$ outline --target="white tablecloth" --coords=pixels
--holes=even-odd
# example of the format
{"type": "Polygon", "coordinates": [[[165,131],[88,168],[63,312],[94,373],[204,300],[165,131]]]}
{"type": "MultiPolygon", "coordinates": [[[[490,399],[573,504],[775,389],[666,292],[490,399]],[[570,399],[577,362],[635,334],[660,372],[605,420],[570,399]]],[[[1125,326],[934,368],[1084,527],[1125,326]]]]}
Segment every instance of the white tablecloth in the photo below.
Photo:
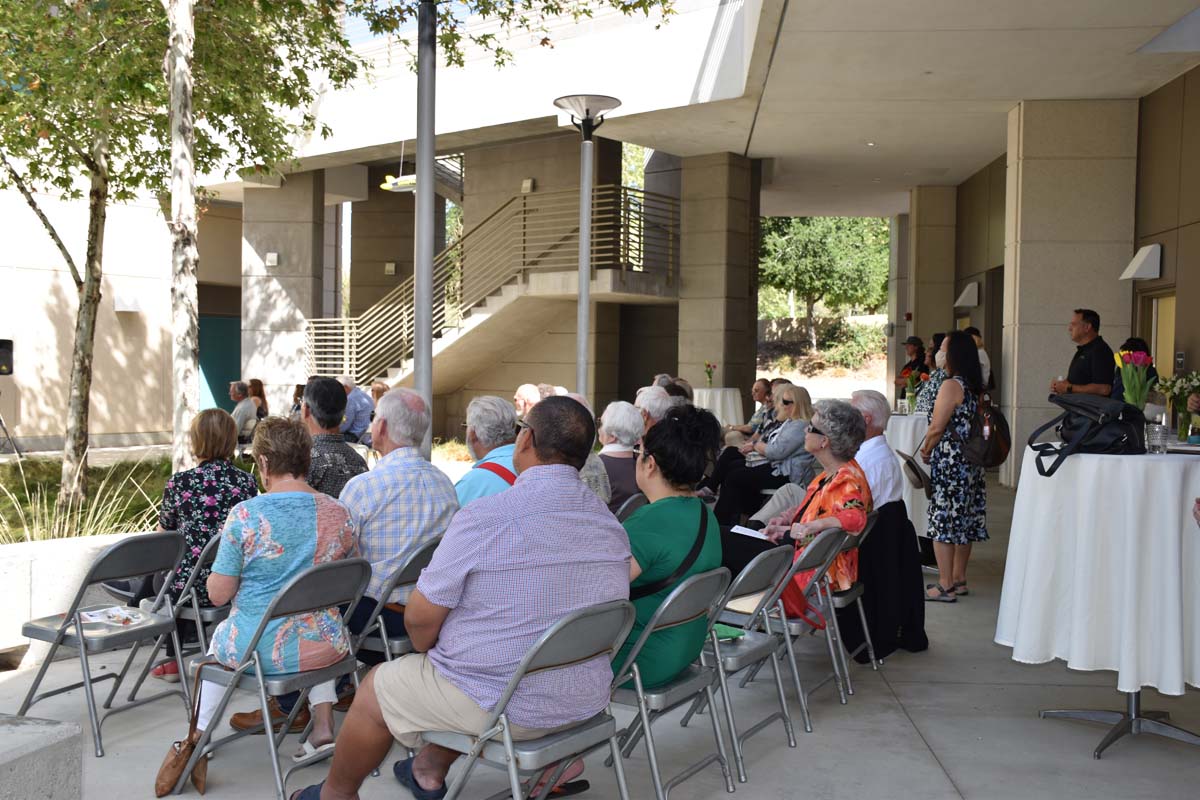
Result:
{"type": "MultiPolygon", "coordinates": [[[[915,456],[920,461],[918,451],[927,431],[928,423],[925,413],[902,416],[892,414],[885,432],[885,437],[893,450],[901,450],[915,456]]],[[[928,502],[923,490],[916,490],[906,478],[903,483],[902,497],[907,507],[910,518],[919,536],[927,536],[927,514],[928,502]]]]}
{"type": "Polygon", "coordinates": [[[742,396],[740,390],[733,388],[693,388],[693,402],[695,406],[709,410],[716,416],[721,425],[739,425],[746,424],[749,416],[743,416],[742,396]]]}
{"type": "Polygon", "coordinates": [[[1077,670],[1117,670],[1119,691],[1134,692],[1148,685],[1167,695],[1183,695],[1185,683],[1200,686],[1200,533],[1191,515],[1192,499],[1200,494],[1200,456],[1174,455],[1119,456],[1080,454],[1069,456],[1050,479],[1038,475],[1031,450],[1026,449],[1015,503],[995,642],[1013,648],[1013,660],[1039,664],[1058,658],[1077,670]]]}

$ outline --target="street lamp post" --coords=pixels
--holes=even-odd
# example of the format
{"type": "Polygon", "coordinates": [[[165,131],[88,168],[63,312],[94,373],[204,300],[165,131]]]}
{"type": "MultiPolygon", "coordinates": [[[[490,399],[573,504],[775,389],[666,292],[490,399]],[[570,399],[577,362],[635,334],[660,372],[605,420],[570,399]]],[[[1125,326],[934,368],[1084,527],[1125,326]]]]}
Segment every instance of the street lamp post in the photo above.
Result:
{"type": "MultiPolygon", "coordinates": [[[[421,0],[418,12],[417,144],[415,202],[414,289],[414,388],[421,395],[432,415],[432,341],[434,213],[435,93],[436,59],[436,0],[421,0]]],[[[431,454],[431,425],[421,445],[421,452],[428,459],[431,454]]]]}
{"type": "Polygon", "coordinates": [[[620,101],[612,97],[601,95],[569,95],[554,100],[555,106],[570,113],[572,122],[582,134],[581,151],[578,281],[576,391],[587,398],[589,389],[588,382],[590,311],[591,243],[592,201],[594,177],[593,133],[603,122],[606,113],[620,106],[620,101]]]}

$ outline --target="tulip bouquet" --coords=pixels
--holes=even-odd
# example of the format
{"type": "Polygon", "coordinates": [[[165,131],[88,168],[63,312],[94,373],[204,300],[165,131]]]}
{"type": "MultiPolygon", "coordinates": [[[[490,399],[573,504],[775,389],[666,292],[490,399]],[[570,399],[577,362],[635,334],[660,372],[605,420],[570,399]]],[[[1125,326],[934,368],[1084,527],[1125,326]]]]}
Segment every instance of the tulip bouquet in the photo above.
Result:
{"type": "Polygon", "coordinates": [[[1150,387],[1148,372],[1153,363],[1152,357],[1146,353],[1135,351],[1122,350],[1114,354],[1116,366],[1120,370],[1124,387],[1124,401],[1140,409],[1144,409],[1150,387]]]}
{"type": "Polygon", "coordinates": [[[713,374],[717,367],[717,364],[706,360],[704,363],[704,370],[707,380],[707,384],[710,388],[712,384],[713,374]]]}
{"type": "Polygon", "coordinates": [[[906,384],[907,391],[905,396],[909,397],[916,398],[923,388],[923,384],[929,381],[929,375],[915,370],[907,371],[906,384]]]}

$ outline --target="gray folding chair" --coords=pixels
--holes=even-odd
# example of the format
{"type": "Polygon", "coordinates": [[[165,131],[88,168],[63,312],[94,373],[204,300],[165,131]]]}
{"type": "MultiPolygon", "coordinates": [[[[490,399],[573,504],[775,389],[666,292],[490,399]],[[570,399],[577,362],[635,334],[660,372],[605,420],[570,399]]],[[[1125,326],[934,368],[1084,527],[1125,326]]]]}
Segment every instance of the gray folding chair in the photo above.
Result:
{"type": "MultiPolygon", "coordinates": [[[[747,781],[743,755],[744,742],[777,719],[783,723],[789,747],[797,746],[776,653],[781,649],[779,639],[770,633],[767,602],[773,589],[788,571],[794,551],[786,547],[777,547],[758,554],[736,577],[717,607],[723,609],[733,598],[762,595],[743,630],[743,636],[727,641],[718,640],[715,629],[710,634],[710,641],[701,653],[701,664],[716,668],[725,711],[730,733],[739,782],[747,781]],[[772,666],[780,709],[768,715],[739,734],[727,677],[742,670],[756,667],[769,660],[772,666]]],[[[704,707],[704,700],[697,700],[682,721],[685,726],[693,714],[704,707]]]]}
{"type": "Polygon", "coordinates": [[[128,624],[83,621],[83,614],[110,608],[111,604],[81,607],[86,590],[105,581],[138,578],[162,572],[168,573],[167,584],[171,581],[185,547],[184,537],[175,532],[162,532],[130,537],[110,546],[100,554],[84,578],[67,612],[25,622],[21,635],[52,644],[17,713],[23,717],[31,706],[43,699],[82,687],[86,701],[96,756],[104,757],[100,725],[111,715],[172,695],[180,696],[186,708],[190,707],[186,687],[181,686],[114,708],[112,702],[127,674],[132,660],[131,654],[120,672],[92,678],[88,655],[117,650],[143,640],[170,635],[176,647],[176,663],[183,671],[175,622],[165,584],[157,599],[167,603],[166,613],[149,613],[138,610],[126,610],[134,620],[128,624]],[[60,645],[77,649],[83,681],[35,695],[60,645]],[[105,680],[116,681],[102,707],[108,711],[102,718],[98,716],[93,686],[105,680]]]}
{"type": "MultiPolygon", "coordinates": [[[[878,665],[862,601],[865,586],[858,580],[850,588],[833,592],[826,575],[819,588],[818,599],[829,623],[833,626],[833,634],[839,647],[834,648],[840,657],[847,695],[854,695],[849,661],[866,647],[873,671],[878,671],[878,665]],[[865,639],[849,654],[841,645],[842,637],[836,611],[856,604],[865,639]]],[[[840,552],[850,552],[860,548],[872,530],[878,518],[878,512],[870,512],[864,529],[859,535],[847,535],[840,552]]]]}
{"type": "Polygon", "coordinates": [[[480,761],[508,772],[511,788],[493,797],[502,798],[510,795],[514,800],[529,797],[537,782],[531,779],[528,790],[522,786],[521,776],[546,776],[545,785],[538,797],[545,798],[571,761],[607,744],[611,754],[621,800],[629,798],[611,705],[602,712],[569,728],[538,739],[519,741],[512,740],[506,708],[521,681],[529,675],[562,668],[614,655],[626,639],[635,619],[634,607],[627,600],[617,600],[579,610],[558,621],[533,644],[518,666],[499,701],[489,715],[484,731],[478,736],[443,731],[423,733],[424,741],[466,754],[466,763],[449,787],[445,800],[456,800],[462,793],[476,763],[480,761]]]}
{"type": "Polygon", "coordinates": [[[618,521],[622,523],[638,509],[648,504],[648,500],[644,494],[639,492],[627,498],[617,510],[616,515],[618,521]]]}
{"type": "MultiPolygon", "coordinates": [[[[175,794],[180,794],[196,763],[223,745],[252,733],[265,732],[278,799],[286,800],[285,782],[292,772],[330,755],[328,751],[292,766],[283,774],[280,768],[278,750],[313,687],[321,683],[338,679],[355,671],[357,662],[352,650],[336,663],[323,668],[293,673],[265,675],[257,649],[260,640],[269,623],[302,614],[348,605],[350,614],[365,590],[371,575],[370,563],[363,559],[355,558],[318,564],[297,575],[273,599],[252,637],[238,666],[232,669],[220,664],[204,663],[199,668],[199,679],[225,687],[213,716],[213,722],[202,734],[188,763],[175,787],[175,794]],[[272,720],[267,698],[298,691],[300,696],[277,734],[265,726],[235,732],[218,739],[213,739],[213,733],[235,691],[240,688],[257,690],[264,721],[272,720]]],[[[337,621],[348,641],[353,641],[340,614],[337,621]]]]}
{"type": "MultiPolygon", "coordinates": [[[[207,629],[229,617],[231,604],[205,607],[200,605],[197,583],[200,574],[215,561],[221,538],[218,534],[212,537],[199,556],[176,601],[170,608],[177,624],[180,619],[190,621],[195,625],[198,636],[198,648],[190,648],[184,644],[184,651],[206,653],[208,649],[207,629]]],[[[128,699],[132,701],[148,676],[151,669],[161,663],[173,660],[170,656],[158,660],[158,655],[167,638],[164,633],[158,637],[148,659],[132,689],[128,699]]],[[[155,613],[163,613],[170,595],[161,592],[151,609],[155,613]]],[[[141,643],[134,643],[128,658],[132,662],[141,643]]],[[[169,581],[165,585],[169,589],[169,581]]]]}
{"type": "Polygon", "coordinates": [[[395,589],[415,587],[423,569],[429,565],[442,537],[438,536],[423,544],[406,559],[403,563],[386,581],[374,607],[354,645],[355,653],[364,650],[382,653],[388,662],[395,657],[413,652],[411,641],[407,636],[400,635],[390,636],[382,613],[395,589]]]}
{"type": "MultiPolygon", "coordinates": [[[[791,674],[796,692],[801,704],[801,711],[806,731],[811,733],[812,729],[808,706],[808,697],[832,678],[838,689],[842,704],[847,703],[841,675],[841,666],[827,625],[825,638],[833,671],[806,691],[801,684],[795,650],[795,643],[801,635],[815,633],[817,629],[801,618],[786,618],[781,595],[798,573],[813,570],[814,574],[805,586],[804,595],[813,606],[818,605],[817,593],[820,582],[838,554],[846,535],[839,527],[821,532],[794,561],[780,582],[771,591],[765,603],[769,625],[761,625],[762,629],[779,637],[791,674]]],[[[722,623],[744,627],[752,624],[751,615],[726,609],[718,616],[722,623]]],[[[739,685],[744,688],[757,675],[761,662],[744,675],[739,685]]]]}
{"type": "Polygon", "coordinates": [[[649,688],[643,686],[636,659],[651,634],[702,619],[706,620],[706,638],[711,635],[721,601],[730,581],[729,569],[721,568],[687,577],[662,602],[629,652],[620,669],[615,672],[613,700],[618,704],[637,707],[638,715],[621,734],[622,753],[626,758],[632,752],[639,738],[644,736],[656,800],[666,800],[670,790],[714,762],[720,765],[728,792],[735,791],[717,712],[713,690],[717,676],[716,669],[698,664],[691,665],[669,682],[649,688]],[[717,750],[663,783],[652,732],[653,721],[686,703],[695,703],[701,697],[708,703],[717,750]],[[629,681],[633,681],[633,688],[626,688],[629,681]]]}

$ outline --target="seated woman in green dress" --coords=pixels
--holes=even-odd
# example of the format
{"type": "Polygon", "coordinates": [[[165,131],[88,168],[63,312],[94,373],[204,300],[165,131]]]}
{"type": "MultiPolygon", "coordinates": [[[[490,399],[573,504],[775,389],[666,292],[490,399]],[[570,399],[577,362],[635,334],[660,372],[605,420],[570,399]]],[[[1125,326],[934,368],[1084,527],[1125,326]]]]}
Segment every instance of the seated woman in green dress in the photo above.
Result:
{"type": "MultiPolygon", "coordinates": [[[[690,406],[671,408],[663,419],[644,434],[639,450],[635,449],[637,486],[650,502],[633,513],[624,523],[633,556],[631,564],[631,594],[636,611],[636,622],[615,662],[618,668],[663,600],[687,577],[718,568],[722,565],[721,531],[714,515],[694,493],[707,465],[715,461],[721,434],[720,426],[712,412],[690,406]],[[652,594],[636,599],[637,587],[653,585],[673,575],[687,557],[701,532],[701,515],[707,518],[703,545],[693,563],[677,579],[652,594]]],[[[647,688],[668,682],[698,658],[705,640],[706,621],[701,619],[651,635],[636,660],[643,684],[647,688]]]]}

